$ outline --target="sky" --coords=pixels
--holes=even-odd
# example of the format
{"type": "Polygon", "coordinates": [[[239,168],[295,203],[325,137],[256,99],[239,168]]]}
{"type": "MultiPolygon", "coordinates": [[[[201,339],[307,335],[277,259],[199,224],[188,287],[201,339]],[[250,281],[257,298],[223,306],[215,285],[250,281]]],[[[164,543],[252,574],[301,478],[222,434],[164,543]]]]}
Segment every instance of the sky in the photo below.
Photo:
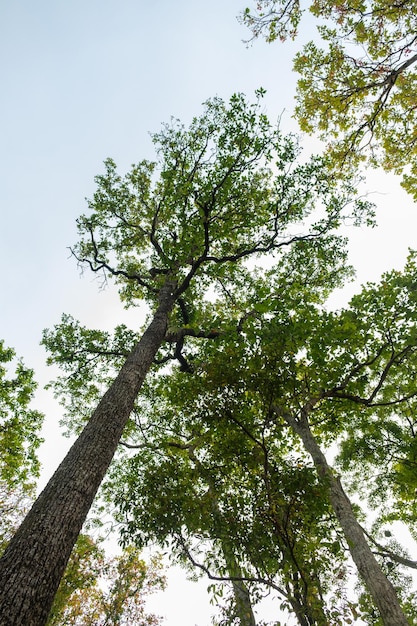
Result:
{"type": "MultiPolygon", "coordinates": [[[[112,288],[103,291],[94,276],[81,274],[68,249],[77,240],[76,217],[86,210],[85,198],[94,194],[94,176],[102,172],[104,158],[113,157],[122,173],[133,163],[154,156],[149,132],[155,132],[173,116],[187,123],[202,111],[202,102],[216,95],[226,99],[236,91],[251,96],[258,87],[266,88],[265,110],[271,119],[280,119],[283,132],[298,131],[291,117],[296,78],[291,71],[291,59],[299,44],[267,44],[260,41],[249,47],[242,42],[250,36],[236,18],[250,0],[155,0],[148,2],[137,0],[0,0],[0,66],[2,91],[0,101],[0,165],[1,187],[0,266],[2,270],[0,318],[0,335],[35,372],[40,388],[34,405],[47,415],[41,457],[43,465],[41,484],[52,474],[69,444],[59,434],[60,407],[43,387],[54,374],[45,364],[46,356],[40,344],[42,330],[58,323],[63,312],[69,313],[86,325],[108,329],[123,321],[140,325],[143,311],[124,312],[112,288]]],[[[357,269],[358,279],[346,292],[369,280],[377,280],[381,272],[404,264],[408,246],[416,247],[417,210],[394,176],[371,170],[362,189],[377,203],[378,229],[360,229],[350,234],[350,259],[357,269]]],[[[159,613],[167,615],[166,626],[206,626],[209,622],[210,607],[203,586],[186,585],[176,569],[159,613]]],[[[318,145],[314,140],[305,140],[307,151],[318,145]]],[[[315,36],[311,26],[307,26],[304,37],[315,36]]]]}

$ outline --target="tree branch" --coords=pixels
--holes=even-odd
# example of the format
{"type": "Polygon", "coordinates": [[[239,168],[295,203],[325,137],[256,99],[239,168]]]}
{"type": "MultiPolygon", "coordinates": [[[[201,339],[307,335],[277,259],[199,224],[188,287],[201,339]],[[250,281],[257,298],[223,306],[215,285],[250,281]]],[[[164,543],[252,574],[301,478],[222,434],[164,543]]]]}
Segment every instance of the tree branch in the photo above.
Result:
{"type": "Polygon", "coordinates": [[[373,553],[384,558],[389,558],[394,561],[400,564],[413,569],[417,569],[417,561],[404,557],[395,553],[375,540],[370,533],[369,533],[362,527],[364,533],[368,538],[372,544],[373,544],[379,549],[373,553]]]}
{"type": "Polygon", "coordinates": [[[221,582],[245,582],[263,584],[272,588],[285,598],[289,598],[288,594],[271,580],[260,577],[240,576],[220,576],[212,574],[209,568],[195,559],[192,555],[183,537],[180,534],[177,538],[185,554],[193,566],[199,568],[207,575],[210,580],[221,582]]]}

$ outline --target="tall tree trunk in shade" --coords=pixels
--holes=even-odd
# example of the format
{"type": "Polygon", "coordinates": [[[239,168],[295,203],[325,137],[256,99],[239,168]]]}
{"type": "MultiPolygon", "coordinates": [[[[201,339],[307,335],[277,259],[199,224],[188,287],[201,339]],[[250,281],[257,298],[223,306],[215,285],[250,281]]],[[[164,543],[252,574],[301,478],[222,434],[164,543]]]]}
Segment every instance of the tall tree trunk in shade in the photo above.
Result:
{"type": "Polygon", "coordinates": [[[168,318],[174,302],[172,283],[167,282],[161,290],[159,305],[150,324],[124,364],[115,380],[103,397],[83,431],[36,501],[0,560],[0,626],[43,626],[46,622],[57,589],[73,547],[99,487],[113,457],[141,386],[166,333],[168,318]]]}

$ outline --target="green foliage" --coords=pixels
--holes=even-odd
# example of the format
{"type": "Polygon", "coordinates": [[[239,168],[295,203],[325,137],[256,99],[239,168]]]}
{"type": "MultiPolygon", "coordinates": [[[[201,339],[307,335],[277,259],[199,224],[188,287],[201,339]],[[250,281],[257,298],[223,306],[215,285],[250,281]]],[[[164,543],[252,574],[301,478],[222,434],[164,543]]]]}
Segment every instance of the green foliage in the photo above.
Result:
{"type": "Polygon", "coordinates": [[[83,425],[83,421],[89,418],[93,409],[109,385],[129,353],[138,339],[138,334],[131,331],[124,325],[117,326],[112,337],[110,333],[97,330],[90,330],[80,324],[69,315],[63,314],[61,323],[55,326],[54,331],[44,330],[42,343],[50,354],[55,356],[47,359],[48,364],[56,363],[68,376],[60,377],[54,383],[47,386],[53,388],[55,396],[59,398],[65,409],[65,419],[61,420],[61,425],[65,425],[67,429],[66,434],[79,433],[83,425]],[[77,363],[77,367],[74,371],[73,363],[77,363]]]}
{"type": "Polygon", "coordinates": [[[130,306],[147,297],[152,303],[167,275],[176,282],[187,303],[193,302],[214,278],[232,281],[242,269],[242,261],[250,256],[264,255],[300,239],[321,239],[348,217],[361,221],[369,212],[369,205],[358,200],[352,204],[355,194],[353,185],[338,186],[327,171],[325,160],[316,156],[303,166],[295,163],[299,150],[294,140],[281,134],[260,110],[261,90],[256,103],[250,105],[242,95],[233,95],[228,105],[218,98],[206,102],[203,116],[194,119],[188,130],[176,119],[153,136],[158,158],[156,162],[142,161],[123,177],[118,174],[113,160],[106,160],[106,173],[96,178],[98,189],[90,203],[90,215],[81,217],[78,222],[81,239],[73,251],[77,258],[94,270],[113,276],[120,285],[121,296],[130,306]],[[304,222],[309,226],[307,232],[300,232],[299,225],[304,222]]]}
{"type": "MultiPolygon", "coordinates": [[[[301,165],[297,160],[299,148],[292,138],[282,136],[255,104],[237,95],[227,104],[217,98],[206,103],[204,113],[186,129],[176,120],[155,135],[157,162],[143,161],[122,178],[109,160],[104,175],[97,178],[98,189],[90,205],[90,214],[79,220],[81,241],[74,249],[75,256],[93,270],[114,278],[127,305],[154,304],[162,284],[170,280],[176,301],[166,336],[123,436],[122,446],[102,495],[119,506],[118,518],[125,544],[155,541],[172,549],[173,555],[222,581],[230,579],[245,584],[254,603],[266,589],[277,591],[285,607],[315,624],[339,623],[352,612],[346,598],[346,547],[329,506],[326,488],[318,479],[297,438],[275,413],[278,402],[295,411],[326,383],[331,390],[350,363],[348,354],[336,372],[323,373],[323,359],[317,345],[341,323],[323,309],[327,295],[353,274],[346,260],[346,241],[336,232],[341,223],[372,223],[372,207],[356,197],[352,182],[339,183],[329,172],[326,160],[316,156],[301,165]]],[[[43,342],[49,352],[49,362],[59,365],[63,373],[52,385],[64,405],[68,430],[78,430],[137,339],[138,331],[117,326],[113,334],[85,328],[68,315],[59,325],[44,334],[43,342]]],[[[330,440],[343,430],[343,417],[333,435],[321,428],[321,438],[330,440]]],[[[236,618],[236,597],[226,611],[236,618]]],[[[343,321],[347,339],[355,330],[343,321]]],[[[323,424],[333,423],[334,417],[325,417],[323,424]]]]}
{"type": "MultiPolygon", "coordinates": [[[[243,294],[252,281],[254,259],[265,267],[288,262],[287,268],[294,276],[286,278],[285,288],[297,280],[298,264],[307,263],[314,272],[314,282],[323,290],[330,288],[324,277],[328,275],[332,285],[340,284],[347,275],[345,241],[335,230],[343,223],[372,223],[373,215],[370,204],[355,196],[354,181],[339,184],[328,171],[324,158],[314,157],[304,164],[297,163],[299,149],[293,138],[284,136],[268,120],[260,108],[261,90],[255,103],[248,103],[242,95],[234,95],[228,104],[217,98],[207,102],[202,116],[194,119],[188,129],[175,120],[153,136],[158,156],[156,162],[143,161],[122,178],[111,160],[106,162],[106,172],[97,178],[97,190],[90,203],[90,214],[79,219],[80,240],[73,252],[77,258],[96,272],[104,272],[103,279],[113,277],[119,285],[121,296],[128,306],[154,304],[162,284],[169,279],[176,285],[175,296],[177,303],[172,314],[166,345],[161,347],[158,362],[163,364],[174,358],[181,360],[181,343],[177,336],[210,337],[236,321],[239,305],[228,315],[215,304],[218,294],[237,290],[239,284],[243,294]]],[[[84,328],[69,316],[64,316],[60,325],[44,334],[43,342],[50,354],[49,362],[58,364],[66,374],[54,384],[55,393],[64,401],[67,427],[72,431],[80,427],[137,338],[139,329],[133,331],[117,326],[114,335],[84,328]]]]}
{"type": "MultiPolygon", "coordinates": [[[[194,375],[179,373],[150,381],[138,407],[144,441],[137,430],[130,433],[129,445],[139,445],[140,453],[130,458],[122,458],[112,471],[107,488],[110,498],[116,497],[126,540],[134,538],[140,545],[150,540],[162,543],[173,540],[180,555],[189,546],[195,558],[219,577],[230,575],[230,565],[224,557],[228,545],[248,579],[255,601],[263,586],[274,585],[284,593],[286,608],[297,604],[300,593],[306,610],[322,616],[323,623],[330,619],[320,594],[330,593],[331,581],[335,584],[328,605],[334,611],[346,611],[343,588],[345,574],[344,553],[332,524],[327,501],[311,467],[306,464],[300,447],[288,431],[271,420],[269,405],[273,390],[277,393],[277,375],[281,383],[280,392],[292,397],[294,382],[292,374],[299,346],[303,343],[315,310],[311,303],[323,300],[332,281],[341,278],[335,270],[329,272],[311,255],[306,259],[302,245],[298,262],[295,250],[279,270],[271,269],[268,282],[253,277],[244,294],[239,284],[227,293],[219,308],[235,311],[236,321],[216,339],[198,348],[192,346],[194,375]],[[337,574],[333,578],[328,574],[331,566],[337,574]],[[298,324],[294,322],[296,308],[299,312],[298,324]],[[340,559],[339,568],[334,567],[336,558],[340,559]]],[[[316,311],[315,321],[320,327],[320,320],[316,311]]]]}
{"type": "Polygon", "coordinates": [[[78,538],[56,596],[47,624],[51,626],[97,626],[104,624],[111,626],[135,625],[140,626],[156,626],[161,623],[161,619],[145,611],[145,602],[148,595],[165,587],[165,579],[161,571],[161,563],[159,558],[153,558],[148,565],[141,559],[139,551],[133,547],[125,548],[121,555],[113,558],[106,557],[104,550],[88,536],[81,534],[78,538]]]}
{"type": "MultiPolygon", "coordinates": [[[[367,284],[345,309],[331,313],[323,307],[324,294],[300,288],[302,269],[293,291],[276,288],[287,274],[285,266],[266,282],[254,279],[243,296],[239,285],[224,296],[222,307],[241,306],[239,323],[210,342],[193,348],[193,372],[179,372],[154,379],[140,406],[144,437],[132,431],[130,445],[139,445],[140,453],[123,458],[113,468],[106,489],[108,498],[116,502],[125,540],[135,539],[140,545],[150,540],[162,544],[172,541],[177,551],[219,578],[231,575],[226,553],[230,547],[256,600],[263,586],[270,586],[284,596],[284,606],[295,612],[301,597],[303,615],[313,615],[316,623],[350,624],[360,613],[367,623],[373,623],[368,595],[358,606],[347,599],[346,576],[351,576],[345,560],[348,547],[328,506],[326,486],[320,482],[307,461],[298,439],[281,417],[279,409],[297,415],[307,410],[315,438],[325,444],[339,445],[347,464],[360,476],[362,493],[372,497],[374,475],[384,483],[380,493],[387,501],[387,492],[397,499],[399,512],[403,506],[390,465],[397,469],[400,442],[408,447],[401,429],[408,430],[417,392],[415,383],[417,370],[417,278],[415,253],[411,253],[405,269],[384,274],[379,284],[367,284]],[[395,449],[384,425],[392,419],[399,428],[395,449]],[[380,473],[381,464],[389,471],[380,473]]],[[[414,615],[407,594],[406,578],[386,555],[387,571],[403,598],[409,619],[414,615]]],[[[415,490],[415,476],[411,473],[402,477],[411,495],[415,490]]]]}
{"type": "Polygon", "coordinates": [[[327,620],[321,596],[329,587],[329,567],[334,567],[336,558],[341,560],[338,574],[344,578],[343,552],[336,536],[332,534],[328,504],[314,473],[301,457],[288,456],[289,442],[285,436],[279,441],[274,430],[268,428],[268,417],[248,394],[235,392],[235,397],[223,390],[223,398],[208,404],[208,385],[200,380],[200,395],[195,399],[193,380],[188,385],[182,374],[176,380],[164,381],[159,393],[166,392],[164,409],[154,406],[155,413],[148,419],[154,429],[146,428],[148,448],[128,460],[123,460],[112,470],[107,489],[115,500],[120,512],[118,516],[126,540],[134,539],[140,544],[155,540],[162,545],[170,544],[183,562],[191,558],[216,577],[244,576],[255,602],[264,589],[283,589],[287,608],[302,602],[305,611],[327,620]],[[181,422],[175,419],[174,414],[182,416],[181,422]],[[322,579],[320,570],[327,572],[322,579]],[[240,571],[236,575],[236,562],[240,571]]]}
{"type": "Polygon", "coordinates": [[[417,24],[417,4],[413,1],[395,3],[385,0],[370,0],[354,2],[335,0],[311,0],[308,6],[301,7],[298,0],[264,0],[258,2],[253,13],[247,8],[242,17],[255,36],[263,36],[269,41],[296,37],[302,14],[307,8],[318,21],[319,44],[314,41],[305,44],[294,60],[294,68],[299,74],[295,115],[302,129],[310,133],[315,132],[327,143],[336,168],[348,169],[349,164],[354,165],[366,158],[373,166],[381,166],[396,173],[404,173],[403,185],[416,199],[417,195],[416,143],[417,123],[415,101],[417,90],[417,74],[415,68],[417,57],[415,35],[417,24]]]}
{"type": "Polygon", "coordinates": [[[21,361],[16,363],[14,372],[10,370],[15,354],[13,350],[5,347],[3,342],[0,342],[0,447],[1,451],[0,466],[0,481],[4,481],[11,488],[18,485],[30,491],[34,480],[39,474],[39,464],[36,454],[38,448],[42,441],[39,434],[43,419],[43,415],[29,406],[36,388],[32,370],[26,368],[21,361]]]}
{"type": "Polygon", "coordinates": [[[32,503],[36,479],[39,474],[40,465],[37,456],[37,451],[43,440],[39,435],[43,420],[43,414],[29,407],[36,387],[33,371],[25,367],[21,361],[14,362],[15,354],[13,349],[4,347],[4,342],[0,340],[0,503],[0,554],[4,550],[32,503]]]}
{"type": "Polygon", "coordinates": [[[416,387],[415,382],[416,362],[417,285],[416,254],[412,253],[403,272],[394,271],[384,275],[380,285],[369,285],[362,295],[352,299],[357,313],[365,309],[367,316],[361,320],[360,331],[369,347],[365,356],[369,364],[360,372],[362,393],[367,400],[361,403],[361,411],[352,413],[340,454],[340,461],[344,470],[349,469],[358,479],[354,482],[358,487],[363,481],[364,472],[368,479],[366,485],[371,504],[382,506],[382,519],[406,521],[413,533],[417,513],[415,506],[415,489],[417,485],[415,433],[416,387]],[[364,324],[364,319],[373,319],[372,323],[364,324]],[[381,466],[385,468],[384,472],[378,471],[381,466]]]}

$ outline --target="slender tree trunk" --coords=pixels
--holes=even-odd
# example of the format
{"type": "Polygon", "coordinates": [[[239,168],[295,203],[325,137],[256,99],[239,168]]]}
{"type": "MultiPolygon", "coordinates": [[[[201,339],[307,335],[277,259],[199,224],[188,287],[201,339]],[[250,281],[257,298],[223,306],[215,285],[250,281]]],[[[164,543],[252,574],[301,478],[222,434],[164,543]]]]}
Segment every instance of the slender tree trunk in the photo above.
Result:
{"type": "Polygon", "coordinates": [[[252,607],[252,604],[249,591],[244,581],[235,579],[243,578],[243,572],[235,555],[232,544],[223,531],[226,525],[224,518],[219,507],[215,483],[208,472],[203,466],[195,454],[192,448],[188,447],[188,453],[189,457],[194,463],[197,469],[197,476],[203,478],[207,485],[211,498],[211,508],[226,565],[227,571],[231,579],[234,594],[236,615],[240,622],[240,626],[256,626],[256,622],[252,607]]]}
{"type": "Polygon", "coordinates": [[[319,475],[328,486],[330,500],[336,516],[346,537],[351,555],[364,582],[380,613],[384,626],[410,626],[399,604],[398,598],[394,588],[383,572],[367,542],[363,531],[356,518],[350,501],[343,489],[340,480],[334,474],[311,431],[306,416],[296,420],[291,414],[279,412],[291,427],[301,438],[305,448],[311,456],[319,475]]]}
{"type": "Polygon", "coordinates": [[[42,626],[46,623],[53,600],[71,552],[98,489],[112,459],[140,388],[166,333],[168,317],[173,305],[173,283],[166,283],[161,290],[158,309],[141,339],[128,357],[120,372],[102,399],[85,428],[35,503],[10,543],[0,562],[0,626],[42,626]]]}
{"type": "Polygon", "coordinates": [[[251,599],[248,589],[243,580],[233,580],[233,578],[243,578],[243,573],[232,549],[227,540],[221,538],[221,545],[226,564],[227,570],[229,575],[232,579],[232,583],[235,601],[236,614],[240,622],[240,626],[256,626],[256,622],[252,607],[251,599]]]}

